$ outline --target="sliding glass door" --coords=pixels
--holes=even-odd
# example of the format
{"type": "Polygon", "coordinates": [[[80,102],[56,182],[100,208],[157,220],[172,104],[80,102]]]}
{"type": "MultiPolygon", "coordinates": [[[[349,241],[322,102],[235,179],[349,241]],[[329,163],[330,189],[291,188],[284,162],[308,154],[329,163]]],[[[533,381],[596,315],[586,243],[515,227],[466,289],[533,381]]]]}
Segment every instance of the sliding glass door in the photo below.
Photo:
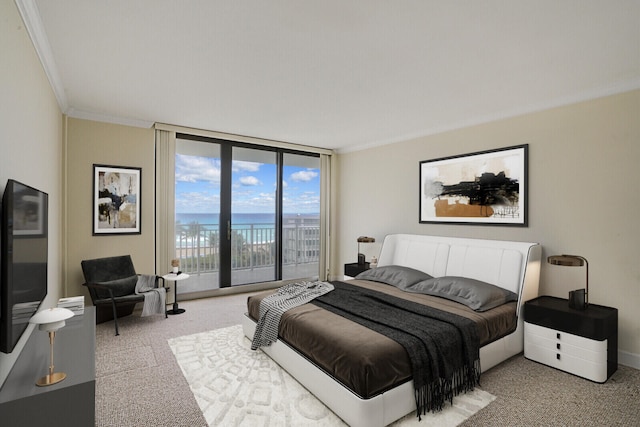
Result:
{"type": "Polygon", "coordinates": [[[180,261],[181,270],[194,277],[180,284],[180,293],[203,291],[220,288],[221,251],[220,247],[221,187],[222,161],[220,144],[182,139],[176,139],[175,174],[175,236],[176,256],[180,261]]]}
{"type": "Polygon", "coordinates": [[[269,281],[317,278],[319,274],[320,236],[320,156],[272,148],[259,147],[228,141],[183,136],[176,139],[176,191],[175,195],[176,255],[181,261],[181,268],[193,277],[180,287],[180,294],[269,281]]]}
{"type": "Polygon", "coordinates": [[[277,152],[241,147],[232,147],[231,212],[231,286],[276,280],[277,251],[276,202],[278,189],[277,184],[277,152]]]}
{"type": "Polygon", "coordinates": [[[287,153],[283,153],[282,182],[283,193],[282,202],[282,279],[287,280],[302,277],[316,277],[319,271],[320,239],[320,163],[319,157],[287,153]]]}

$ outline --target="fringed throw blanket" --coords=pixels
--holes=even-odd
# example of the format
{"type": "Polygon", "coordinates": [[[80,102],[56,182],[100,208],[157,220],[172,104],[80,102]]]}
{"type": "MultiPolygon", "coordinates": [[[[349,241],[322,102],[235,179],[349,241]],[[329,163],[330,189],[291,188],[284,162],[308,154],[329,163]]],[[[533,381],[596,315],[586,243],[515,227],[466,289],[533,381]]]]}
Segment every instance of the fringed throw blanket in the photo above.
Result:
{"type": "Polygon", "coordinates": [[[332,282],[335,290],[313,300],[313,304],[340,315],[395,340],[405,348],[411,361],[418,418],[428,412],[441,410],[445,401],[451,402],[455,395],[472,390],[479,382],[480,375],[479,352],[479,340],[475,324],[469,319],[379,292],[340,282],[332,282]]]}
{"type": "Polygon", "coordinates": [[[164,314],[165,310],[166,295],[166,291],[164,287],[159,288],[155,287],[156,276],[152,275],[140,275],[138,278],[135,289],[135,294],[143,294],[144,298],[144,302],[141,317],[145,317],[154,314],[164,314]]]}
{"type": "Polygon", "coordinates": [[[252,342],[251,349],[254,350],[262,346],[268,346],[277,341],[279,324],[282,314],[290,309],[306,303],[334,289],[332,284],[325,282],[317,281],[315,282],[303,282],[287,284],[278,289],[275,293],[265,298],[260,302],[259,317],[252,342]]]}

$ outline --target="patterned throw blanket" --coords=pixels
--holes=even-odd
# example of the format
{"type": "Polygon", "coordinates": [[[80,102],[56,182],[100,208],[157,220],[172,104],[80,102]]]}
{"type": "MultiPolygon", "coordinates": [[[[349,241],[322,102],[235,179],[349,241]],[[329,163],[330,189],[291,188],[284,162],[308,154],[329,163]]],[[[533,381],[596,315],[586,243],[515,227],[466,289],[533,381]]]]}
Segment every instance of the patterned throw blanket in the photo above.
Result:
{"type": "Polygon", "coordinates": [[[394,340],[403,346],[407,352],[411,361],[418,418],[428,412],[441,410],[445,401],[451,402],[455,395],[472,390],[479,382],[480,375],[479,352],[479,340],[475,324],[469,319],[379,292],[340,282],[332,282],[335,290],[315,299],[312,303],[369,328],[394,340]]]}
{"type": "Polygon", "coordinates": [[[279,324],[282,314],[290,309],[306,303],[334,289],[333,285],[326,282],[317,281],[315,282],[304,282],[287,284],[278,289],[275,293],[265,298],[260,302],[259,317],[252,342],[251,349],[254,350],[262,346],[268,346],[277,341],[279,324]]]}

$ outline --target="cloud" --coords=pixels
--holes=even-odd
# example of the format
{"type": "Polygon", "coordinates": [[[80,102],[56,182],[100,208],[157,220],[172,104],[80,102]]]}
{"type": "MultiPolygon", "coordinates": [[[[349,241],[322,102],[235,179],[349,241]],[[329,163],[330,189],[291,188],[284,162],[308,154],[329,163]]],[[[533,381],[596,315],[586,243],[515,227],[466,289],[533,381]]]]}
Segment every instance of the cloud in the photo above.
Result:
{"type": "Polygon", "coordinates": [[[241,185],[246,186],[256,186],[261,184],[260,180],[253,176],[243,176],[245,177],[240,177],[239,181],[241,185]]]}
{"type": "Polygon", "coordinates": [[[318,213],[319,211],[320,202],[319,198],[317,194],[313,194],[305,193],[304,195],[292,198],[286,197],[283,198],[283,208],[284,212],[295,213],[318,213]]]}
{"type": "Polygon", "coordinates": [[[191,192],[183,192],[176,195],[175,205],[176,207],[176,212],[187,213],[205,213],[218,212],[220,208],[220,199],[218,194],[207,192],[189,191],[191,192]]]}
{"type": "Polygon", "coordinates": [[[310,181],[316,177],[318,176],[318,172],[317,172],[313,170],[307,170],[303,171],[299,171],[294,173],[290,175],[292,180],[295,181],[299,181],[306,182],[310,181]]]}
{"type": "Polygon", "coordinates": [[[176,181],[181,182],[197,182],[202,181],[218,183],[220,182],[220,163],[218,159],[196,156],[181,155],[179,153],[176,157],[175,173],[176,181]]]}
{"type": "MultiPolygon", "coordinates": [[[[182,213],[196,213],[219,212],[220,208],[219,192],[221,164],[219,159],[202,156],[176,155],[176,211],[182,213]]],[[[237,213],[273,212],[275,208],[275,165],[243,161],[233,161],[233,211],[237,213]]],[[[318,169],[299,169],[295,173],[286,174],[287,179],[282,181],[283,193],[283,210],[287,213],[319,213],[319,201],[318,190],[309,190],[310,187],[315,189],[319,175],[318,169]]]]}
{"type": "Polygon", "coordinates": [[[261,163],[242,161],[240,161],[236,160],[232,162],[232,168],[234,172],[243,171],[251,172],[255,172],[259,171],[260,167],[262,164],[261,163]]]}
{"type": "Polygon", "coordinates": [[[273,193],[263,193],[265,192],[261,193],[256,197],[255,196],[254,200],[263,200],[274,201],[275,199],[275,197],[273,193]]]}

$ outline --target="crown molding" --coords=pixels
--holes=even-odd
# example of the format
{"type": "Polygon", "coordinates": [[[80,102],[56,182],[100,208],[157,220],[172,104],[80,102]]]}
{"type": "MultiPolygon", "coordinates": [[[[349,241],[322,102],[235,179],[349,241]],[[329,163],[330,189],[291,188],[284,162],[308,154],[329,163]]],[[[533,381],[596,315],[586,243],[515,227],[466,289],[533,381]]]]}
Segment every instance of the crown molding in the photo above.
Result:
{"type": "Polygon", "coordinates": [[[68,102],[51,49],[35,0],[15,0],[15,2],[37,54],[57,100],[59,106],[63,113],[67,111],[68,107],[68,102]]]}
{"type": "Polygon", "coordinates": [[[143,128],[150,128],[154,125],[153,121],[115,116],[78,110],[72,107],[68,109],[66,114],[68,117],[93,121],[115,124],[143,128]]]}

